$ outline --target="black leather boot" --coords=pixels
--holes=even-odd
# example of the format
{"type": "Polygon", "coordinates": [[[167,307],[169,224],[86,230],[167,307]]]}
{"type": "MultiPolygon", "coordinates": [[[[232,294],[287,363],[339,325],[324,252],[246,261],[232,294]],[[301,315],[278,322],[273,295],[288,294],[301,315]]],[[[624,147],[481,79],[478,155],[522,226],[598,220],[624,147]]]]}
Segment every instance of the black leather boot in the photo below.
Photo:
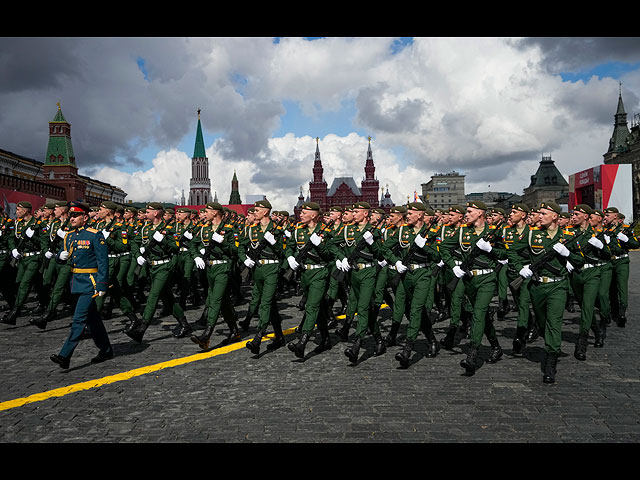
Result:
{"type": "Polygon", "coordinates": [[[601,319],[599,326],[603,341],[606,337],[607,330],[607,326],[610,322],[610,318],[604,318],[601,319]]]}
{"type": "Polygon", "coordinates": [[[252,340],[246,343],[246,348],[248,348],[255,356],[259,353],[261,341],[265,333],[264,329],[258,331],[252,340]]]}
{"type": "Polygon", "coordinates": [[[410,360],[414,345],[414,341],[408,338],[405,341],[405,342],[401,351],[395,354],[395,358],[400,364],[401,368],[408,368],[410,360]]]}
{"type": "Polygon", "coordinates": [[[20,309],[16,307],[13,308],[13,309],[2,318],[1,322],[8,325],[16,325],[16,320],[19,315],[20,311],[20,309]]]}
{"type": "Polygon", "coordinates": [[[297,342],[290,342],[288,345],[289,350],[293,352],[297,358],[304,358],[304,352],[306,345],[310,339],[310,335],[305,332],[301,336],[297,342]]]}
{"type": "Polygon", "coordinates": [[[49,321],[51,321],[55,318],[56,314],[55,310],[53,311],[47,310],[44,315],[36,317],[30,319],[31,324],[36,326],[41,329],[45,329],[49,321]]]}
{"type": "Polygon", "coordinates": [[[341,328],[337,329],[335,333],[339,336],[342,341],[347,341],[349,335],[349,331],[353,318],[346,317],[343,325],[341,328]]]}
{"type": "Polygon", "coordinates": [[[478,351],[478,347],[470,345],[467,355],[465,359],[461,360],[460,364],[466,371],[467,375],[473,375],[477,367],[476,364],[477,355],[478,351]]]}
{"type": "Polygon", "coordinates": [[[581,333],[579,335],[578,340],[576,344],[574,352],[574,356],[577,360],[582,361],[586,360],[586,352],[588,345],[588,332],[581,333]]]}
{"type": "Polygon", "coordinates": [[[194,343],[198,344],[201,349],[206,350],[209,346],[210,338],[213,332],[214,328],[212,325],[207,324],[202,334],[198,336],[194,335],[193,334],[190,338],[194,343]]]}
{"type": "Polygon", "coordinates": [[[503,320],[506,315],[508,306],[508,302],[506,299],[502,300],[499,299],[498,302],[497,316],[498,320],[503,320]]]}
{"type": "Polygon", "coordinates": [[[191,334],[193,330],[185,316],[177,319],[178,325],[173,332],[173,336],[176,338],[183,338],[191,334]]]}
{"type": "Polygon", "coordinates": [[[239,330],[236,323],[231,321],[228,325],[230,329],[228,334],[223,343],[225,345],[227,345],[240,340],[240,335],[239,330]]]}
{"type": "Polygon", "coordinates": [[[248,310],[244,320],[240,321],[239,324],[240,328],[244,331],[247,331],[249,327],[250,323],[251,320],[254,314],[251,310],[248,310]]]}
{"type": "Polygon", "coordinates": [[[142,320],[137,326],[125,332],[125,334],[138,343],[141,343],[145,332],[151,322],[149,321],[142,320]]]}
{"type": "Polygon", "coordinates": [[[536,322],[530,322],[528,330],[526,337],[525,337],[527,342],[530,343],[534,341],[539,337],[539,333],[538,328],[536,322]]]}
{"type": "Polygon", "coordinates": [[[492,364],[499,361],[503,355],[503,351],[501,347],[497,338],[489,339],[491,347],[491,352],[487,362],[492,364]]]}
{"type": "MultiPolygon", "coordinates": [[[[200,316],[196,322],[195,321],[196,325],[202,326],[202,327],[206,326],[208,317],[208,308],[209,307],[205,306],[200,316]]],[[[184,308],[183,311],[185,311],[184,308]]]]}
{"type": "Polygon", "coordinates": [[[617,317],[616,321],[619,328],[625,328],[626,322],[627,321],[626,317],[626,313],[625,309],[621,309],[617,317]]]}
{"type": "Polygon", "coordinates": [[[440,344],[437,340],[433,331],[431,329],[427,337],[429,344],[427,352],[425,356],[429,358],[435,358],[439,352],[440,348],[440,344]]]}
{"type": "Polygon", "coordinates": [[[519,326],[516,330],[516,334],[513,343],[513,353],[518,354],[522,353],[522,352],[525,347],[526,343],[526,339],[527,327],[519,326]]]}
{"type": "Polygon", "coordinates": [[[330,337],[328,327],[320,328],[321,339],[320,343],[314,350],[315,353],[320,353],[327,350],[331,349],[332,346],[330,337]]]}
{"type": "Polygon", "coordinates": [[[547,352],[546,355],[544,366],[543,383],[555,383],[555,376],[557,372],[557,367],[558,353],[547,352]]]}
{"type": "Polygon", "coordinates": [[[352,345],[345,349],[344,353],[349,359],[352,363],[357,363],[359,352],[361,345],[361,337],[356,337],[352,345]]]}
{"type": "Polygon", "coordinates": [[[593,319],[591,329],[594,334],[594,348],[602,348],[604,345],[604,338],[602,334],[602,332],[598,323],[593,319]]]}
{"type": "Polygon", "coordinates": [[[136,315],[134,312],[127,314],[128,320],[129,318],[129,322],[125,327],[124,332],[125,334],[133,329],[137,329],[141,322],[141,321],[136,315]]]}
{"type": "Polygon", "coordinates": [[[381,333],[379,332],[373,335],[376,344],[375,351],[375,356],[383,355],[386,351],[386,344],[382,337],[381,333]]]}
{"type": "Polygon", "coordinates": [[[398,332],[400,327],[400,322],[392,322],[389,334],[386,336],[385,341],[387,347],[394,346],[396,345],[397,335],[398,332]]]}
{"type": "Polygon", "coordinates": [[[441,347],[447,350],[452,350],[453,348],[458,327],[452,325],[448,327],[447,332],[444,338],[440,341],[441,347]]]}

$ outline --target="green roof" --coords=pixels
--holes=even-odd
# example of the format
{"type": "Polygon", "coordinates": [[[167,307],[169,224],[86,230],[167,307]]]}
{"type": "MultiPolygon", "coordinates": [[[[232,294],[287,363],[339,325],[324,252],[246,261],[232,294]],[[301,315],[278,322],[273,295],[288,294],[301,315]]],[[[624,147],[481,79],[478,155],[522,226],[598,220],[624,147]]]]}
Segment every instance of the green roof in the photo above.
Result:
{"type": "Polygon", "coordinates": [[[202,131],[201,124],[199,116],[198,117],[197,130],[196,134],[196,138],[194,151],[193,158],[206,158],[205,148],[204,143],[202,131]]]}

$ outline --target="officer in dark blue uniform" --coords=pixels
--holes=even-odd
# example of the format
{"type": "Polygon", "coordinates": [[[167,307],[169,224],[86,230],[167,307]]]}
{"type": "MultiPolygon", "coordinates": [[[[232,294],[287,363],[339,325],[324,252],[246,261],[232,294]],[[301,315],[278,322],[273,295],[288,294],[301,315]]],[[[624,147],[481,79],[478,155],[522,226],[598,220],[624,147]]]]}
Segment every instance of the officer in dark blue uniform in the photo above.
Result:
{"type": "Polygon", "coordinates": [[[96,305],[96,297],[105,295],[108,288],[108,251],[104,237],[99,230],[85,226],[89,220],[90,207],[80,202],[71,202],[69,210],[70,223],[73,229],[65,235],[61,249],[56,258],[61,261],[68,260],[71,267],[71,292],[76,305],[70,332],[68,337],[59,354],[52,354],[50,359],[64,369],[69,367],[70,359],[80,339],[85,326],[88,326],[95,345],[99,348],[99,354],[90,361],[94,363],[98,363],[113,357],[113,351],[106,330],[100,317],[96,305]]]}

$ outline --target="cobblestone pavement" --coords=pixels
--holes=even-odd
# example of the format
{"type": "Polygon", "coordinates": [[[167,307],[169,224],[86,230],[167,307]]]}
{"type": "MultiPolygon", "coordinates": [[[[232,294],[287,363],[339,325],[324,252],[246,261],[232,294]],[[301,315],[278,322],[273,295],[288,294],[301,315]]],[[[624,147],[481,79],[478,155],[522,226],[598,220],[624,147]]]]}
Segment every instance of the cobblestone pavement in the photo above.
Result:
{"type": "MultiPolygon", "coordinates": [[[[342,351],[348,346],[332,333],[333,349],[315,355],[310,342],[305,360],[297,359],[286,347],[267,352],[265,340],[257,357],[243,347],[255,331],[256,319],[238,344],[203,352],[187,338],[175,339],[170,332],[176,324],[171,316],[154,320],[140,346],[123,334],[124,316],[105,321],[116,354],[112,360],[96,365],[89,361],[98,352],[90,339],[82,341],[73,356],[70,369],[62,370],[48,358],[59,351],[68,333],[70,316],[57,319],[41,331],[21,317],[16,326],[0,325],[0,440],[5,443],[58,442],[254,442],[258,443],[435,442],[634,443],[640,441],[640,319],[637,313],[640,285],[640,252],[631,252],[630,304],[626,329],[610,324],[604,348],[594,349],[591,337],[586,361],[580,362],[573,357],[579,312],[565,315],[561,356],[555,385],[543,384],[540,368],[543,344],[541,338],[528,345],[524,355],[512,356],[511,345],[515,330],[514,312],[495,324],[505,355],[496,365],[484,362],[474,376],[465,376],[459,364],[466,350],[466,339],[453,351],[442,350],[436,358],[427,358],[424,336],[418,338],[410,367],[401,370],[393,356],[401,347],[390,347],[385,355],[373,356],[373,338],[367,337],[358,363],[352,366],[342,351]]],[[[288,342],[298,337],[293,331],[301,317],[297,296],[279,300],[288,342]]],[[[212,345],[223,340],[227,327],[221,319],[212,338],[212,345]]],[[[389,309],[381,310],[383,334],[390,328],[389,309]]],[[[435,323],[436,336],[442,339],[448,322],[435,323]]],[[[187,310],[188,319],[193,322],[201,313],[201,307],[187,310]]],[[[485,361],[490,351],[485,338],[478,357],[485,361]]],[[[243,319],[247,303],[236,308],[243,319]]],[[[407,324],[404,319],[400,339],[407,324]]]]}

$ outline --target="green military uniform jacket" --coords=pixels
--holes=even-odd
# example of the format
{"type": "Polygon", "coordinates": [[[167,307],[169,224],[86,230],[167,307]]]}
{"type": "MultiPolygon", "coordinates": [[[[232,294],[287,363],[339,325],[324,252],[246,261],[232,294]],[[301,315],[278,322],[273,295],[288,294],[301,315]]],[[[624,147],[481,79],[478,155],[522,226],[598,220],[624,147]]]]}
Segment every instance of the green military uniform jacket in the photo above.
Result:
{"type": "Polygon", "coordinates": [[[633,232],[626,232],[627,237],[629,238],[628,242],[624,242],[618,239],[617,235],[629,227],[629,225],[621,223],[617,225],[605,228],[605,233],[609,236],[610,240],[608,246],[614,261],[625,257],[628,262],[628,258],[623,256],[628,254],[629,250],[640,248],[640,242],[633,232]]]}
{"type": "Polygon", "coordinates": [[[507,259],[507,253],[500,232],[496,232],[496,226],[485,223],[484,228],[476,234],[476,230],[472,225],[464,224],[459,227],[452,233],[445,235],[440,246],[440,251],[442,259],[449,268],[453,269],[453,267],[464,261],[475,249],[477,241],[492,231],[496,234],[491,242],[493,249],[489,252],[481,251],[474,259],[469,268],[472,270],[482,270],[495,269],[498,264],[498,260],[503,260],[507,259]],[[457,250],[459,251],[459,255],[453,253],[457,250]]]}
{"type": "Polygon", "coordinates": [[[236,231],[232,224],[228,223],[216,225],[205,223],[199,226],[193,237],[188,243],[188,251],[192,258],[201,257],[205,262],[218,261],[223,260],[229,262],[237,256],[236,235],[236,231]],[[224,238],[221,242],[216,242],[210,238],[215,232],[224,238]]]}
{"type": "Polygon", "coordinates": [[[47,239],[43,232],[42,223],[32,216],[26,223],[23,219],[18,219],[15,224],[13,235],[9,236],[8,242],[10,251],[17,249],[20,254],[30,254],[40,252],[47,247],[47,239]],[[35,233],[30,237],[26,236],[29,228],[35,233]]]}
{"type": "Polygon", "coordinates": [[[134,260],[142,254],[153,266],[153,262],[168,260],[180,250],[176,244],[172,227],[167,225],[163,220],[155,226],[149,222],[145,223],[131,242],[131,250],[134,260]],[[158,242],[152,237],[157,230],[164,236],[161,242],[158,242]],[[141,248],[144,248],[144,253],[141,254],[141,248]]]}
{"type": "Polygon", "coordinates": [[[263,232],[259,224],[253,224],[247,227],[245,233],[244,237],[240,239],[240,244],[238,250],[239,261],[244,262],[250,255],[257,264],[259,260],[281,260],[284,254],[283,239],[283,230],[270,221],[263,232]],[[259,259],[253,258],[253,251],[258,247],[267,231],[271,232],[275,239],[276,243],[272,245],[267,242],[265,248],[263,249],[259,259]]]}
{"type": "Polygon", "coordinates": [[[383,243],[383,256],[388,263],[393,267],[399,260],[408,268],[412,265],[438,263],[441,259],[437,241],[439,231],[437,227],[430,227],[426,224],[418,233],[411,225],[403,224],[390,236],[383,243]],[[426,244],[422,247],[417,246],[413,247],[415,240],[419,233],[426,239],[426,244]],[[406,258],[412,248],[414,252],[411,259],[406,258]]]}
{"type": "Polygon", "coordinates": [[[333,253],[329,250],[328,241],[324,236],[329,232],[322,223],[318,223],[310,232],[306,224],[299,223],[294,229],[292,235],[287,241],[285,249],[285,257],[293,256],[295,258],[299,250],[302,249],[308,241],[310,246],[304,259],[299,260],[300,265],[324,265],[333,260],[333,253]],[[314,233],[322,238],[321,243],[317,246],[311,243],[310,238],[314,233]]]}
{"type": "Polygon", "coordinates": [[[377,227],[372,229],[373,225],[368,223],[361,228],[355,224],[349,224],[344,226],[340,235],[336,235],[333,242],[329,243],[329,248],[334,256],[334,260],[341,260],[350,256],[362,239],[365,231],[371,231],[373,238],[373,245],[363,242],[364,246],[360,250],[352,263],[349,265],[356,270],[357,264],[369,264],[384,259],[381,249],[382,242],[380,241],[381,235],[380,231],[377,227]]]}

